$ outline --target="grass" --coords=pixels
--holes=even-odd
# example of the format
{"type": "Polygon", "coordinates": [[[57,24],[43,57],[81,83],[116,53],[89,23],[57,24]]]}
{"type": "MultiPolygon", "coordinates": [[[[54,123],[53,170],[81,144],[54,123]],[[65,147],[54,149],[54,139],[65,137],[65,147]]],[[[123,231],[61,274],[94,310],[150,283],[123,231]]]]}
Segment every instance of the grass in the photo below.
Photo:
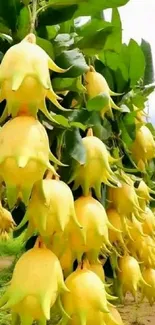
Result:
{"type": "MultiPolygon", "coordinates": [[[[10,256],[14,256],[15,258],[15,260],[13,264],[8,268],[1,271],[0,272],[0,297],[2,297],[2,296],[5,291],[7,287],[7,283],[11,280],[13,269],[16,261],[22,253],[23,251],[23,233],[22,235],[15,239],[11,237],[10,238],[8,241],[0,241],[0,259],[1,257],[10,256]]],[[[9,311],[8,310],[6,311],[0,310],[0,325],[10,325],[11,323],[11,315],[9,311]]]]}
{"type": "MultiPolygon", "coordinates": [[[[6,285],[11,279],[13,267],[11,266],[10,268],[0,272],[0,298],[3,295],[6,289],[6,285]]],[[[11,315],[9,311],[4,311],[0,310],[0,325],[10,325],[11,323],[11,315]]]]}

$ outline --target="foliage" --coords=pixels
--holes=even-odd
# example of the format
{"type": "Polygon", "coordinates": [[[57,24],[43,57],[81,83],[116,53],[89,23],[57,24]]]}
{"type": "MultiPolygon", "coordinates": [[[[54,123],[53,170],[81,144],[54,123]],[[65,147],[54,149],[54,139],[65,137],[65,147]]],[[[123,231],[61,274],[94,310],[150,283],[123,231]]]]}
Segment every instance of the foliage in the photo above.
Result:
{"type": "MultiPolygon", "coordinates": [[[[41,114],[39,116],[48,133],[51,147],[54,153],[59,153],[62,161],[67,164],[70,162],[70,167],[63,167],[59,168],[59,172],[65,181],[69,179],[74,168],[76,161],[83,163],[85,160],[85,153],[82,145],[81,138],[88,127],[92,126],[94,133],[109,146],[115,145],[124,156],[123,160],[127,168],[134,168],[132,160],[128,158],[128,149],[134,140],[135,134],[134,114],[132,104],[140,108],[143,108],[149,94],[155,87],[149,88],[145,86],[146,76],[148,72],[148,60],[146,65],[146,42],[143,41],[141,47],[132,38],[128,44],[122,44],[122,26],[120,17],[118,7],[127,3],[129,1],[123,0],[96,1],[91,0],[88,7],[85,1],[65,0],[63,4],[60,0],[51,1],[38,1],[36,24],[37,43],[53,58],[60,67],[70,69],[60,76],[56,73],[52,73],[52,84],[55,91],[62,96],[62,106],[73,109],[66,112],[59,113],[57,109],[52,106],[54,105],[48,102],[48,109],[56,112],[55,118],[59,124],[56,125],[49,121],[41,114]],[[115,123],[107,116],[102,120],[99,116],[98,112],[106,102],[106,97],[104,94],[92,99],[87,98],[86,90],[83,75],[89,68],[90,63],[94,65],[97,71],[101,73],[106,79],[111,89],[116,92],[123,94],[115,98],[116,105],[120,105],[122,112],[114,112],[115,123]],[[107,8],[113,8],[111,22],[107,22],[98,12],[107,8]],[[79,17],[83,15],[90,16],[85,24],[79,17]]],[[[18,42],[30,31],[31,25],[31,1],[8,0],[0,3],[0,49],[2,58],[9,47],[18,42]]],[[[13,213],[15,220],[18,224],[24,215],[23,208],[19,206],[13,213]]],[[[2,110],[4,107],[3,101],[0,105],[2,110]]],[[[150,58],[149,63],[152,67],[152,62],[150,58]]],[[[153,79],[148,79],[149,83],[153,79]]]]}
{"type": "MultiPolygon", "coordinates": [[[[48,110],[55,113],[54,118],[57,123],[49,121],[41,112],[37,115],[47,131],[51,150],[66,166],[60,166],[57,170],[62,180],[68,183],[78,163],[82,165],[86,162],[86,153],[82,141],[87,129],[91,127],[95,135],[104,142],[112,155],[116,158],[122,157],[122,162],[118,161],[117,166],[118,170],[122,169],[145,179],[150,187],[153,188],[155,179],[154,172],[155,161],[151,160],[147,167],[145,172],[141,172],[131,157],[130,149],[135,139],[136,130],[134,105],[139,111],[143,110],[150,94],[154,90],[153,79],[153,69],[152,56],[149,44],[143,39],[141,46],[132,38],[127,45],[122,42],[122,25],[118,7],[125,5],[130,0],[45,0],[37,1],[36,22],[34,27],[31,11],[35,1],[6,0],[0,2],[0,61],[11,46],[21,41],[30,31],[34,31],[37,37],[37,42],[60,67],[68,70],[61,74],[51,73],[51,78],[53,89],[62,98],[61,105],[69,110],[60,112],[54,105],[47,101],[48,110]],[[86,89],[85,74],[89,69],[89,65],[93,65],[97,72],[104,76],[111,90],[119,95],[113,98],[114,103],[121,109],[113,112],[113,117],[107,114],[102,118],[100,112],[107,104],[107,97],[104,92],[93,98],[88,98],[86,89]],[[106,21],[101,13],[108,8],[112,9],[111,22],[106,21]],[[83,22],[81,16],[88,16],[88,22],[83,22]]],[[[0,242],[0,255],[10,255],[19,254],[22,249],[28,249],[33,246],[36,237],[30,239],[23,245],[23,231],[27,225],[14,233],[14,239],[10,239],[7,247],[0,242]]],[[[13,217],[18,226],[25,213],[25,206],[21,203],[13,209],[13,217]]],[[[107,205],[106,186],[102,184],[102,194],[101,203],[105,206],[107,205]]],[[[155,136],[155,130],[151,123],[146,125],[155,136]]],[[[1,324],[9,325],[7,313],[2,317],[6,318],[1,324]]],[[[81,190],[72,191],[75,198],[79,197],[81,190]]],[[[0,113],[4,110],[5,103],[0,104],[0,113]]]]}

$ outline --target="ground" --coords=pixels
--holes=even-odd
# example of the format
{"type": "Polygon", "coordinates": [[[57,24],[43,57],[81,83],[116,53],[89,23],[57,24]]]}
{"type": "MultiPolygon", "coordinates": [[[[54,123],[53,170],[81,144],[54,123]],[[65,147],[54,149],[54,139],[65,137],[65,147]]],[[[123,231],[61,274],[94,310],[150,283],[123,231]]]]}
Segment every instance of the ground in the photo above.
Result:
{"type": "MultiPolygon", "coordinates": [[[[127,295],[124,306],[118,306],[120,312],[125,325],[155,325],[155,304],[152,308],[147,301],[142,302],[144,303],[139,304],[135,303],[132,298],[131,295],[127,295]]],[[[5,245],[4,244],[4,248],[0,243],[0,253],[4,256],[0,256],[0,297],[5,290],[4,283],[5,283],[9,282],[11,277],[13,265],[15,261],[17,254],[20,251],[21,247],[20,241],[16,242],[14,242],[14,247],[12,242],[9,243],[10,246],[4,249],[5,245]]],[[[0,311],[0,325],[10,325],[11,318],[9,312],[4,311],[0,311]]],[[[50,320],[49,325],[52,325],[53,321],[52,323],[50,320]]]]}
{"type": "Polygon", "coordinates": [[[146,300],[144,302],[140,304],[136,304],[130,294],[126,298],[125,302],[125,306],[119,308],[119,310],[120,312],[125,325],[155,325],[155,305],[151,307],[146,300]]]}

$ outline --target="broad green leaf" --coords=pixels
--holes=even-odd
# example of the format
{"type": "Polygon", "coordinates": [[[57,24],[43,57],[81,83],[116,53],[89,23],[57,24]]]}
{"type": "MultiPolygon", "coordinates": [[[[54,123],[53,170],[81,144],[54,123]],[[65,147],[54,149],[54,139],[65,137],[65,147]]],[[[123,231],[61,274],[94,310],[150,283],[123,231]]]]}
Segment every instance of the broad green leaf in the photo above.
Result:
{"type": "Polygon", "coordinates": [[[86,154],[84,146],[82,142],[82,138],[78,129],[73,129],[72,131],[68,130],[65,133],[65,143],[68,153],[70,156],[71,157],[81,164],[84,164],[86,160],[86,154]]]}
{"type": "MultiPolygon", "coordinates": [[[[75,4],[79,4],[79,2],[82,2],[86,0],[63,0],[63,5],[66,6],[72,5],[75,4]]],[[[62,5],[62,0],[48,0],[49,4],[54,5],[52,4],[60,6],[62,5]]]]}
{"type": "Polygon", "coordinates": [[[112,14],[112,18],[111,22],[114,27],[112,32],[108,37],[105,44],[104,49],[105,50],[109,50],[116,51],[114,52],[120,53],[122,44],[122,26],[120,17],[118,9],[113,9],[112,14]]]}
{"type": "Polygon", "coordinates": [[[96,32],[92,32],[89,36],[83,38],[77,42],[77,46],[87,55],[95,55],[102,51],[109,36],[112,32],[113,28],[112,26],[108,26],[96,32]]]}
{"type": "Polygon", "coordinates": [[[48,40],[41,38],[37,36],[37,44],[44,50],[45,50],[46,53],[53,59],[54,59],[54,54],[53,47],[52,43],[48,40]]]}
{"type": "Polygon", "coordinates": [[[90,112],[87,110],[83,108],[79,108],[81,109],[74,109],[71,113],[67,114],[68,118],[68,119],[70,123],[71,124],[75,122],[79,123],[79,122],[86,127],[86,128],[91,127],[94,125],[101,124],[102,120],[99,114],[97,114],[99,113],[94,111],[90,112]]]}
{"type": "Polygon", "coordinates": [[[32,0],[22,0],[22,1],[26,7],[30,2],[32,0]]]}
{"type": "Polygon", "coordinates": [[[122,114],[123,113],[130,113],[130,110],[128,106],[124,104],[120,105],[120,106],[122,114]]]}
{"type": "Polygon", "coordinates": [[[75,34],[58,34],[56,38],[54,40],[54,49],[56,56],[60,54],[65,50],[68,50],[70,46],[73,46],[74,44],[74,40],[75,34]]]}
{"type": "Polygon", "coordinates": [[[55,91],[61,91],[70,90],[76,92],[83,92],[85,91],[85,87],[83,85],[80,77],[76,78],[54,78],[52,81],[52,85],[55,91]]]}
{"type": "Polygon", "coordinates": [[[51,40],[55,38],[58,33],[60,29],[60,26],[59,25],[56,25],[52,26],[46,26],[47,36],[49,40],[51,40]]]}
{"type": "Polygon", "coordinates": [[[148,85],[145,86],[142,92],[145,97],[148,97],[155,89],[155,83],[148,85]]]}
{"type": "Polygon", "coordinates": [[[86,106],[88,111],[100,111],[109,104],[109,96],[105,93],[104,92],[95,97],[91,99],[89,99],[86,106]]]}
{"type": "Polygon", "coordinates": [[[151,47],[150,43],[149,43],[143,39],[142,38],[141,47],[141,48],[144,54],[145,58],[146,65],[145,68],[144,81],[144,85],[151,84],[154,80],[154,70],[153,59],[151,47]]]}
{"type": "Polygon", "coordinates": [[[132,113],[128,113],[120,117],[119,124],[120,129],[122,134],[121,136],[123,141],[125,142],[128,147],[131,145],[135,138],[136,130],[135,120],[136,112],[130,112],[132,113]]]}
{"type": "Polygon", "coordinates": [[[3,35],[3,33],[8,35],[12,34],[10,32],[10,28],[9,30],[8,26],[5,25],[5,21],[3,19],[2,20],[0,16],[0,33],[2,33],[3,35]]]}
{"type": "Polygon", "coordinates": [[[103,20],[96,19],[92,19],[90,20],[83,25],[79,27],[76,28],[76,32],[77,32],[79,36],[85,37],[89,37],[96,32],[107,27],[111,26],[111,23],[107,22],[103,20]]]}
{"type": "Polygon", "coordinates": [[[122,46],[120,54],[121,61],[124,62],[124,63],[129,70],[130,64],[130,52],[128,46],[129,45],[123,44],[122,45],[122,46]]]}
{"type": "Polygon", "coordinates": [[[127,82],[129,78],[129,74],[127,66],[123,63],[125,62],[120,62],[118,69],[119,69],[122,75],[123,79],[127,82]]]}
{"type": "Polygon", "coordinates": [[[110,69],[115,70],[113,71],[117,70],[118,66],[119,68],[120,62],[120,57],[118,53],[110,51],[105,51],[104,57],[106,66],[110,67],[110,69]]]}
{"type": "Polygon", "coordinates": [[[70,68],[64,75],[64,77],[74,78],[79,76],[89,70],[89,68],[82,53],[77,49],[72,50],[66,51],[65,51],[56,58],[56,63],[63,68],[70,68]]]}
{"type": "Polygon", "coordinates": [[[70,122],[70,126],[81,129],[81,130],[85,131],[87,127],[88,126],[84,126],[82,123],[78,122],[70,122]]]}
{"type": "Polygon", "coordinates": [[[130,147],[133,142],[133,141],[128,132],[124,124],[123,120],[120,120],[119,123],[119,127],[121,134],[122,141],[124,142],[125,146],[130,147]]]}
{"type": "Polygon", "coordinates": [[[21,40],[29,33],[30,29],[30,16],[29,9],[27,7],[23,7],[20,11],[20,13],[18,17],[17,24],[17,30],[16,37],[20,39],[18,40],[21,40]]]}
{"type": "Polygon", "coordinates": [[[110,68],[104,67],[103,71],[102,69],[102,74],[106,80],[108,84],[110,89],[114,91],[115,91],[114,86],[114,81],[113,74],[112,70],[108,69],[110,68]]]}
{"type": "Polygon", "coordinates": [[[118,72],[119,75],[121,75],[121,79],[123,78],[122,83],[121,80],[118,80],[119,86],[118,84],[118,89],[120,89],[120,85],[122,90],[124,88],[125,82],[125,81],[128,82],[129,76],[130,57],[129,50],[127,46],[128,45],[122,44],[121,48],[121,52],[119,53],[114,52],[109,50],[103,51],[99,54],[99,58],[104,64],[105,65],[115,72],[116,76],[118,72]],[[123,83],[123,88],[122,88],[121,84],[123,83]]]}
{"type": "Polygon", "coordinates": [[[147,95],[146,97],[143,93],[143,91],[137,90],[132,90],[124,95],[121,101],[121,104],[125,104],[130,107],[133,107],[133,103],[136,107],[144,109],[143,108],[145,107],[145,103],[147,100],[147,95]]]}
{"type": "Polygon", "coordinates": [[[154,126],[150,123],[146,123],[146,125],[149,129],[153,135],[154,137],[155,135],[155,130],[154,126]]]}
{"type": "Polygon", "coordinates": [[[74,15],[74,19],[76,17],[85,16],[89,16],[94,15],[99,12],[105,9],[112,8],[114,8],[125,5],[129,0],[87,0],[62,0],[50,0],[49,2],[52,6],[54,2],[55,7],[56,6],[61,6],[63,2],[63,4],[64,6],[77,5],[77,9],[74,15]]]}
{"type": "Polygon", "coordinates": [[[74,28],[74,20],[70,19],[72,20],[69,20],[60,24],[60,33],[70,33],[72,28],[74,28]]]}
{"type": "Polygon", "coordinates": [[[145,70],[145,58],[143,52],[141,48],[137,43],[137,42],[132,39],[131,39],[129,43],[129,47],[130,59],[130,64],[129,71],[130,83],[131,87],[135,86],[135,84],[140,80],[138,79],[143,78],[145,70]]]}
{"type": "Polygon", "coordinates": [[[68,122],[68,119],[61,115],[55,115],[54,118],[58,123],[66,128],[69,128],[70,126],[68,122]]]}
{"type": "Polygon", "coordinates": [[[94,125],[93,128],[93,134],[97,137],[101,139],[102,141],[106,141],[112,134],[112,131],[110,123],[109,124],[109,128],[105,127],[101,124],[97,123],[99,124],[94,125]]]}
{"type": "Polygon", "coordinates": [[[128,79],[124,78],[124,74],[126,73],[127,74],[128,72],[126,66],[123,65],[121,70],[119,67],[116,71],[114,71],[115,86],[116,85],[115,91],[119,93],[121,93],[125,91],[128,91],[130,89],[128,79]],[[124,73],[122,73],[123,67],[124,69],[124,73]]]}
{"type": "Polygon", "coordinates": [[[70,114],[69,112],[68,118],[70,122],[80,122],[85,125],[89,125],[89,120],[91,117],[91,113],[89,112],[85,109],[81,109],[83,108],[79,109],[74,109],[70,114]]]}
{"type": "Polygon", "coordinates": [[[1,19],[1,16],[4,21],[6,26],[7,26],[12,30],[13,34],[16,30],[17,17],[21,6],[20,0],[1,0],[0,3],[0,17],[1,19]]]}
{"type": "Polygon", "coordinates": [[[117,7],[125,5],[129,0],[92,0],[86,1],[86,0],[84,1],[80,1],[78,9],[75,14],[75,17],[82,16],[86,16],[93,15],[96,13],[105,9],[112,8],[117,8],[117,7]]]}
{"type": "Polygon", "coordinates": [[[43,26],[50,25],[48,26],[59,24],[66,21],[71,19],[76,11],[78,7],[76,4],[70,5],[65,5],[67,6],[62,5],[62,3],[61,1],[61,5],[57,6],[54,4],[50,6],[47,6],[43,7],[43,9],[39,11],[38,16],[38,25],[40,28],[41,24],[43,26]]]}

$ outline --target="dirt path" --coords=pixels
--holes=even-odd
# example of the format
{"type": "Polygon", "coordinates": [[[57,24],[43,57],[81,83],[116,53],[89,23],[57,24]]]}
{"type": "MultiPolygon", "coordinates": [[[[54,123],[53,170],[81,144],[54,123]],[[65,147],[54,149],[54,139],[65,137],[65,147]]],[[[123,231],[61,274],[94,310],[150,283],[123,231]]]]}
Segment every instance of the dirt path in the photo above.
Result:
{"type": "Polygon", "coordinates": [[[13,256],[7,256],[5,257],[0,257],[0,271],[2,271],[2,270],[10,267],[14,261],[15,257],[13,256]]]}
{"type": "Polygon", "coordinates": [[[139,304],[135,303],[132,298],[131,295],[128,295],[125,302],[125,306],[119,308],[119,310],[120,312],[125,325],[155,325],[155,305],[154,305],[151,307],[146,300],[143,303],[139,304]]]}

